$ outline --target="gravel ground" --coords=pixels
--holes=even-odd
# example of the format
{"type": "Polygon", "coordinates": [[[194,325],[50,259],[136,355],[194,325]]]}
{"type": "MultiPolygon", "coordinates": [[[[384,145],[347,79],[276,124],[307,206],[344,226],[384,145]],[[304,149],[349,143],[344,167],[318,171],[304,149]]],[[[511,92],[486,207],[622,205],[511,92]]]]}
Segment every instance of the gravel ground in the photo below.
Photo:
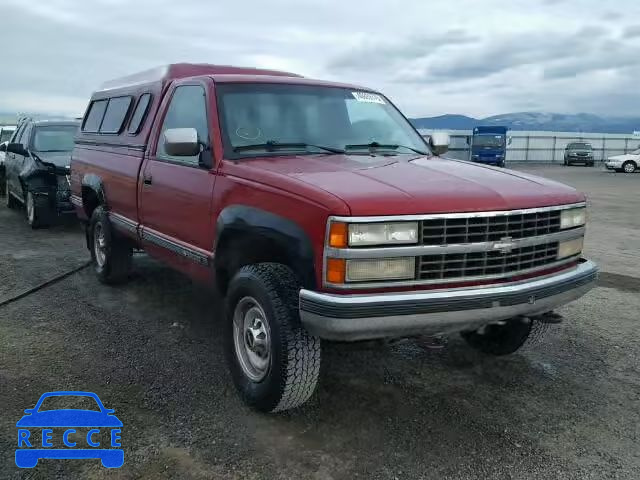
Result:
{"type": "MultiPolygon", "coordinates": [[[[145,256],[136,257],[134,278],[127,285],[111,289],[98,284],[90,268],[0,308],[0,478],[97,478],[368,479],[510,479],[638,479],[640,470],[640,333],[640,254],[639,175],[610,174],[595,169],[538,167],[527,170],[574,185],[588,194],[592,207],[586,251],[604,268],[600,286],[578,301],[562,309],[566,322],[551,327],[543,339],[504,359],[481,356],[453,337],[444,349],[434,349],[419,338],[382,346],[374,343],[324,345],[322,380],[316,395],[302,409],[269,417],[250,411],[239,402],[224,364],[221,334],[221,298],[145,256]],[[42,460],[33,470],[16,469],[13,458],[17,434],[15,424],[25,408],[32,407],[42,393],[54,390],[93,390],[123,422],[122,439],[126,464],[119,470],[104,470],[97,460],[42,460]]],[[[0,303],[88,260],[81,229],[73,225],[31,232],[21,214],[0,207],[0,303]]]]}

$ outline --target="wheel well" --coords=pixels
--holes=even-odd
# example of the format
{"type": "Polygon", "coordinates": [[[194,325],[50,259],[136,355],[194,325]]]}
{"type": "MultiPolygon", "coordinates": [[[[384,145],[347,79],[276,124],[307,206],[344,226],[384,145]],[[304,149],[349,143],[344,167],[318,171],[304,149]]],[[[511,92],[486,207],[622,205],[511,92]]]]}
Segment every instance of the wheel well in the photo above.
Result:
{"type": "Polygon", "coordinates": [[[286,247],[276,240],[254,232],[233,231],[224,233],[220,239],[216,248],[214,264],[217,285],[222,294],[226,293],[229,283],[237,271],[243,266],[266,262],[283,264],[291,268],[297,275],[304,286],[314,281],[313,269],[311,265],[306,266],[294,255],[288,251],[286,247]]]}
{"type": "Polygon", "coordinates": [[[86,214],[88,219],[90,219],[93,212],[100,202],[97,194],[91,187],[82,186],[82,194],[83,208],[86,214]]]}

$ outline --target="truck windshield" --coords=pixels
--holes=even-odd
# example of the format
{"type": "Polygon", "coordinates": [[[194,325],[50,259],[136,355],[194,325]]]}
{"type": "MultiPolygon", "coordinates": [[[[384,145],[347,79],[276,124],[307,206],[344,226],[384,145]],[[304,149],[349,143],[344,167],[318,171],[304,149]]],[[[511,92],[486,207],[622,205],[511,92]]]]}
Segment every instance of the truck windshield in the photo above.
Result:
{"type": "Polygon", "coordinates": [[[40,126],[36,127],[32,145],[32,149],[37,152],[71,152],[74,147],[74,136],[77,130],[77,126],[73,125],[50,125],[46,126],[40,126]]]}
{"type": "Polygon", "coordinates": [[[234,158],[252,156],[282,155],[287,153],[304,154],[336,154],[348,148],[349,154],[412,154],[416,151],[429,152],[424,140],[390,102],[380,94],[343,88],[301,85],[265,84],[222,84],[217,87],[218,102],[221,118],[226,157],[234,158]]]}
{"type": "Polygon", "coordinates": [[[473,145],[477,147],[500,147],[504,146],[504,135],[489,134],[484,135],[475,135],[473,138],[473,145]]]}

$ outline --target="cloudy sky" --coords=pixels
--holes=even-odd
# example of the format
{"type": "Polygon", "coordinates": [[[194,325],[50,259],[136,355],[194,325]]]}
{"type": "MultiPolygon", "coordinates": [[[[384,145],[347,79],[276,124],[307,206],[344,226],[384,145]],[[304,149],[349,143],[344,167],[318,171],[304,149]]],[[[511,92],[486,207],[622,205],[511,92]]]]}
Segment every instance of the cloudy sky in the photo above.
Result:
{"type": "Polygon", "coordinates": [[[182,61],[216,63],[284,69],[308,76],[352,82],[383,90],[408,116],[427,116],[450,113],[484,116],[516,111],[585,112],[621,116],[640,115],[640,1],[636,0],[482,0],[351,0],[1,0],[1,34],[3,59],[0,71],[0,110],[82,114],[91,91],[105,80],[164,64],[182,61]]]}

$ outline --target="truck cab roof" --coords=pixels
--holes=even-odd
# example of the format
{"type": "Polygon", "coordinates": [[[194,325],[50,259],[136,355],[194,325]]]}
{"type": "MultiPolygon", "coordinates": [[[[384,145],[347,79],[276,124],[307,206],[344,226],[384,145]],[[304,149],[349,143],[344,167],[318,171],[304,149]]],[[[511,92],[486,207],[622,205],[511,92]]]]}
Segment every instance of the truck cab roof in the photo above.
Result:
{"type": "Polygon", "coordinates": [[[246,83],[257,82],[280,83],[292,83],[308,85],[331,86],[371,90],[348,84],[306,78],[294,73],[275,70],[208,64],[177,63],[158,67],[104,82],[92,96],[101,96],[102,92],[111,94],[115,90],[135,89],[146,85],[159,84],[162,89],[173,80],[202,76],[212,77],[216,82],[225,83],[246,83]]]}

